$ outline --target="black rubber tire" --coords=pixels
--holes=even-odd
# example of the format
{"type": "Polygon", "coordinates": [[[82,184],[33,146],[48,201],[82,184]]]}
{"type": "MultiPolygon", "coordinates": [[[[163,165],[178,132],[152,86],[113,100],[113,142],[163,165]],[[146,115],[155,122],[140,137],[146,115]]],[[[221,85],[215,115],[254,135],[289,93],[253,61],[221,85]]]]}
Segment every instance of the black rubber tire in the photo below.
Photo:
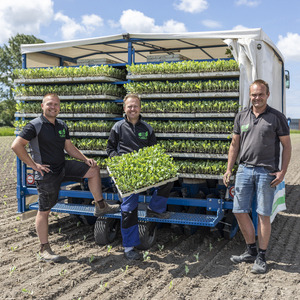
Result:
{"type": "Polygon", "coordinates": [[[111,218],[101,219],[103,218],[98,218],[95,224],[94,231],[94,233],[95,243],[99,245],[106,245],[112,243],[115,239],[118,233],[120,226],[120,220],[111,218]]]}
{"type": "Polygon", "coordinates": [[[225,219],[225,223],[226,223],[223,228],[223,237],[228,240],[230,240],[234,237],[237,232],[239,228],[237,221],[233,213],[231,211],[226,215],[225,219]]]}
{"type": "Polygon", "coordinates": [[[136,248],[140,250],[146,250],[150,248],[156,243],[157,237],[157,224],[152,222],[139,222],[138,226],[139,228],[140,246],[139,244],[136,248]]]}

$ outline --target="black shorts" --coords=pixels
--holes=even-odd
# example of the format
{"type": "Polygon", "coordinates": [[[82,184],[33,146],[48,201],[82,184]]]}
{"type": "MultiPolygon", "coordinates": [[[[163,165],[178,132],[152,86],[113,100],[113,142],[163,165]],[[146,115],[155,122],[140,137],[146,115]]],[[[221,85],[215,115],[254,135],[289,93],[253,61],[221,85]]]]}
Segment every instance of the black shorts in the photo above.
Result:
{"type": "Polygon", "coordinates": [[[43,180],[36,180],[36,184],[38,192],[39,198],[39,211],[47,211],[51,209],[57,202],[60,189],[61,183],[65,181],[80,181],[88,171],[90,167],[83,162],[76,161],[72,160],[66,160],[64,169],[59,173],[44,173],[43,180]]]}

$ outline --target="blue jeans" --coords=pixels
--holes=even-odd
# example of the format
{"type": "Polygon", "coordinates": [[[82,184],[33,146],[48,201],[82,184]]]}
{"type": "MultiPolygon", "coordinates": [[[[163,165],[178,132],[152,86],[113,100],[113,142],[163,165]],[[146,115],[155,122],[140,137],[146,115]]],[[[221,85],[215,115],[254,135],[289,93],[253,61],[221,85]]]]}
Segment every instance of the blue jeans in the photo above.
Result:
{"type": "Polygon", "coordinates": [[[256,212],[261,215],[266,216],[271,216],[275,190],[275,187],[271,187],[271,183],[275,178],[275,176],[269,174],[269,171],[263,167],[245,166],[241,164],[238,168],[236,176],[235,189],[233,207],[233,213],[249,213],[251,209],[252,203],[255,195],[257,201],[257,205],[256,212]]]}

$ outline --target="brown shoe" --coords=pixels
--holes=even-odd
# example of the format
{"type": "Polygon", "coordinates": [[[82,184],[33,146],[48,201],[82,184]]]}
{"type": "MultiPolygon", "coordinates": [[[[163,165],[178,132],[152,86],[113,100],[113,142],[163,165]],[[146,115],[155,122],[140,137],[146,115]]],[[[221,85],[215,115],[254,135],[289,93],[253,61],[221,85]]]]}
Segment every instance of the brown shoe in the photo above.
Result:
{"type": "Polygon", "coordinates": [[[50,246],[48,242],[47,244],[41,244],[41,247],[39,253],[39,259],[44,261],[51,262],[57,262],[61,260],[61,257],[57,255],[52,251],[50,246]]]}
{"type": "Polygon", "coordinates": [[[94,201],[95,205],[94,212],[94,216],[97,217],[101,216],[105,214],[111,213],[115,213],[119,211],[120,211],[120,205],[111,205],[107,203],[107,202],[103,200],[104,202],[104,206],[105,207],[101,208],[99,202],[103,202],[101,201],[94,201]]]}

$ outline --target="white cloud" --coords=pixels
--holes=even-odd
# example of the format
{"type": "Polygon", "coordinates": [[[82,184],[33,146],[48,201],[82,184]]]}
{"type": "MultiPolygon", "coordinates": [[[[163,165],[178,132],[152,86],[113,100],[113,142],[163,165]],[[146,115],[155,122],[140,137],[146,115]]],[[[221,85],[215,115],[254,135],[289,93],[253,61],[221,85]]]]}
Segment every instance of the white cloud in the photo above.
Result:
{"type": "Polygon", "coordinates": [[[241,6],[239,5],[244,5],[250,7],[255,7],[259,5],[260,3],[260,1],[256,1],[244,0],[237,0],[236,3],[236,5],[241,6]]]}
{"type": "Polygon", "coordinates": [[[53,16],[53,0],[25,0],[1,0],[0,9],[0,43],[5,43],[12,36],[18,33],[28,34],[39,35],[41,26],[46,25],[50,22],[53,16]]]}
{"type": "Polygon", "coordinates": [[[180,2],[178,3],[174,3],[174,5],[176,9],[191,13],[199,13],[207,9],[208,8],[208,4],[207,0],[180,0],[180,2]]]}
{"type": "Polygon", "coordinates": [[[103,26],[103,19],[95,14],[87,15],[82,16],[82,20],[81,23],[78,23],[73,19],[67,16],[60,12],[55,14],[54,20],[62,23],[61,29],[62,37],[64,40],[68,40],[73,39],[78,35],[82,35],[89,36],[98,28],[103,26]]]}
{"type": "MultiPolygon", "coordinates": [[[[164,22],[162,26],[156,25],[154,19],[145,15],[140,11],[128,9],[129,10],[123,11],[122,15],[119,21],[121,28],[127,32],[132,33],[149,33],[172,32],[183,32],[187,31],[184,23],[178,22],[171,19],[165,22],[164,22]]],[[[111,23],[115,25],[115,23],[111,23]]]]}
{"type": "Polygon", "coordinates": [[[244,30],[251,29],[242,25],[238,25],[232,28],[234,29],[231,30],[244,30]]]}
{"type": "Polygon", "coordinates": [[[300,35],[297,33],[293,33],[289,32],[285,37],[281,35],[279,35],[279,40],[277,44],[277,46],[287,60],[300,61],[300,35]]]}
{"type": "Polygon", "coordinates": [[[211,20],[203,20],[202,23],[205,27],[212,28],[218,28],[222,27],[221,23],[217,21],[211,20]]]}

